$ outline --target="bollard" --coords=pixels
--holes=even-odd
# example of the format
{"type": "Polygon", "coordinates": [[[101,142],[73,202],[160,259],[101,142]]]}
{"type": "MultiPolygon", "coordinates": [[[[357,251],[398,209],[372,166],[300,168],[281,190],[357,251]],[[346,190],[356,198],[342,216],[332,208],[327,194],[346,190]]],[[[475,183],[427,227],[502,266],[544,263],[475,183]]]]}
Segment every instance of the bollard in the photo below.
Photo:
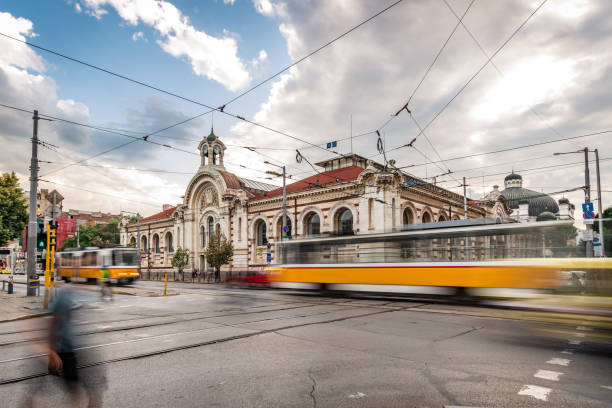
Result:
{"type": "Polygon", "coordinates": [[[165,277],[164,282],[165,280],[164,287],[164,296],[166,296],[167,292],[167,273],[165,273],[165,277]]]}
{"type": "Polygon", "coordinates": [[[7,294],[13,294],[13,278],[12,274],[9,278],[8,285],[7,294]]]}

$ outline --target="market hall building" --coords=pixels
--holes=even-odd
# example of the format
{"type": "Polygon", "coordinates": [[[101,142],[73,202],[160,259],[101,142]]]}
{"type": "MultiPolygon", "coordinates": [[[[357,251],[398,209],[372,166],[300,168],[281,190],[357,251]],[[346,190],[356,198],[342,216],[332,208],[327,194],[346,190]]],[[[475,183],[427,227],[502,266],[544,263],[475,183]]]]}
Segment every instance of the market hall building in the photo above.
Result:
{"type": "MultiPolygon", "coordinates": [[[[189,250],[191,267],[207,272],[205,251],[211,236],[218,230],[233,243],[234,255],[231,263],[222,269],[224,273],[259,269],[266,264],[268,242],[274,263],[274,245],[282,239],[282,188],[243,178],[226,170],[223,163],[226,145],[212,132],[198,144],[202,162],[186,188],[183,202],[175,206],[165,205],[161,212],[140,220],[140,246],[143,256],[143,268],[150,261],[153,268],[170,267],[175,250],[179,247],[189,250]]],[[[355,154],[349,154],[317,163],[321,168],[319,173],[287,185],[287,223],[290,227],[289,238],[334,234],[343,235],[380,233],[396,230],[404,225],[464,219],[463,196],[412,176],[394,167],[392,162],[386,167],[355,154]]],[[[506,217],[511,213],[504,197],[500,195],[477,201],[469,201],[467,212],[469,218],[506,217]]],[[[122,224],[120,239],[122,245],[137,244],[137,223],[122,224]]]]}

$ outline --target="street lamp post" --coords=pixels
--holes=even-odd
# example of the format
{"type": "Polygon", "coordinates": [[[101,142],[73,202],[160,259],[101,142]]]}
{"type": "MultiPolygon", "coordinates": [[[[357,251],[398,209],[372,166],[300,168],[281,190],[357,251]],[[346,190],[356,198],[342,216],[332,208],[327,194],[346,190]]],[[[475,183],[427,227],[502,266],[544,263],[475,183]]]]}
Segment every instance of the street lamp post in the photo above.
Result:
{"type": "MultiPolygon", "coordinates": [[[[266,161],[263,163],[275,166],[282,169],[283,184],[282,203],[282,218],[281,239],[281,243],[285,240],[285,229],[287,225],[287,219],[286,196],[286,169],[285,165],[281,166],[266,161]]],[[[281,244],[282,264],[286,263],[286,256],[285,249],[281,244]]],[[[265,172],[268,174],[280,176],[282,174],[270,171],[265,172]]]]}
{"type": "MultiPolygon", "coordinates": [[[[580,153],[584,153],[585,163],[585,189],[584,187],[585,194],[585,203],[590,203],[590,183],[589,160],[588,156],[589,150],[586,146],[585,148],[577,151],[569,152],[554,153],[554,155],[558,155],[580,153]]],[[[590,258],[593,257],[593,243],[592,239],[586,241],[586,257],[590,258]]],[[[592,228],[591,224],[586,224],[586,230],[591,232],[592,228]]]]}

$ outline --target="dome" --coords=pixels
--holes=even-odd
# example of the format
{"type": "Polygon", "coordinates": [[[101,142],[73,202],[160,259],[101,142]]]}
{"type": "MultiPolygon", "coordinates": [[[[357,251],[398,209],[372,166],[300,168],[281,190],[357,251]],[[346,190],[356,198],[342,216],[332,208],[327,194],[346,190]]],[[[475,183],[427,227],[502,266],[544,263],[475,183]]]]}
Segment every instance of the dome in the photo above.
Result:
{"type": "Polygon", "coordinates": [[[211,127],[211,132],[207,137],[206,139],[208,143],[210,143],[214,142],[217,138],[217,137],[214,133],[214,131],[211,127]]]}
{"type": "Polygon", "coordinates": [[[566,198],[562,198],[559,200],[559,204],[568,204],[571,202],[566,198]]]}
{"type": "Polygon", "coordinates": [[[556,220],[556,215],[549,211],[544,211],[537,216],[536,221],[547,221],[556,220]]]}
{"type": "Polygon", "coordinates": [[[541,193],[521,187],[508,187],[500,193],[506,198],[509,209],[518,209],[519,205],[521,202],[530,204],[528,210],[529,216],[538,216],[544,212],[549,212],[554,215],[554,214],[559,212],[559,208],[557,202],[551,197],[545,193],[541,193]]]}
{"type": "Polygon", "coordinates": [[[511,173],[505,177],[504,181],[515,180],[522,180],[522,176],[519,175],[514,173],[511,173]]]}

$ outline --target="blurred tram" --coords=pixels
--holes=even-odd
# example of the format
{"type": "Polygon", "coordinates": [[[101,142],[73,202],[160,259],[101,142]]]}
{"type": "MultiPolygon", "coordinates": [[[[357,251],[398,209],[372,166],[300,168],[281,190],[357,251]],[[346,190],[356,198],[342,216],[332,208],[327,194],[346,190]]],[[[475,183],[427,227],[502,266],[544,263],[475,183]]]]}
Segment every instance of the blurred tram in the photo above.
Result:
{"type": "Polygon", "coordinates": [[[110,283],[127,284],[139,278],[139,267],[140,257],[137,249],[124,247],[106,248],[87,248],[70,249],[56,253],[56,266],[58,278],[73,281],[94,281],[100,278],[102,269],[106,268],[109,272],[110,283]]]}
{"type": "Polygon", "coordinates": [[[534,223],[504,223],[499,219],[476,219],[423,224],[406,226],[404,230],[390,233],[306,238],[284,241],[277,259],[282,260],[282,265],[268,267],[269,278],[274,287],[285,288],[401,293],[419,293],[447,295],[478,292],[477,288],[558,290],[563,285],[562,278],[567,271],[583,271],[585,280],[577,292],[612,296],[610,281],[612,262],[604,258],[584,258],[584,246],[576,244],[576,229],[571,221],[545,221],[534,223]]]}

